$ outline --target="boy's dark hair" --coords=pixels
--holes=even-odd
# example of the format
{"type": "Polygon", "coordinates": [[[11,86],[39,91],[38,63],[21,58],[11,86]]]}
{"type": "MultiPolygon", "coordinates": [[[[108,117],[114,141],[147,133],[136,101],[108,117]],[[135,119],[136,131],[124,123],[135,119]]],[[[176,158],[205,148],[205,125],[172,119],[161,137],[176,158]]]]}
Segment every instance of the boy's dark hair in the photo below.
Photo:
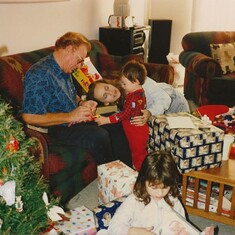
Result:
{"type": "Polygon", "coordinates": [[[147,73],[147,71],[144,65],[144,64],[141,63],[135,60],[130,60],[122,67],[121,72],[121,76],[125,76],[129,81],[134,82],[137,80],[139,81],[140,85],[143,85],[146,79],[147,73]]]}
{"type": "Polygon", "coordinates": [[[149,181],[149,183],[153,185],[157,185],[162,183],[165,187],[170,186],[170,191],[164,198],[167,203],[171,206],[173,206],[168,196],[171,195],[174,197],[179,197],[179,191],[178,187],[177,182],[179,175],[178,169],[177,169],[175,161],[170,152],[164,151],[156,151],[147,155],[143,162],[137,178],[136,182],[134,186],[133,192],[137,199],[141,201],[146,205],[150,202],[151,199],[146,189],[145,181],[149,181]]]}

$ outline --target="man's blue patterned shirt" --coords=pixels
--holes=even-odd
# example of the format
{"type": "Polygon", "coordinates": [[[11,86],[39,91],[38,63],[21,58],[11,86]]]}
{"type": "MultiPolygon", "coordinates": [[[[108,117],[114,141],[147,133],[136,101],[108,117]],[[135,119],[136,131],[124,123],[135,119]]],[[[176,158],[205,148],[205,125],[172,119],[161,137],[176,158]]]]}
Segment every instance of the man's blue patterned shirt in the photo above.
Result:
{"type": "Polygon", "coordinates": [[[67,74],[63,72],[55,60],[53,54],[50,54],[32,66],[28,71],[25,76],[24,81],[24,94],[22,110],[23,113],[37,114],[41,114],[63,112],[70,112],[76,108],[76,91],[72,79],[71,74],[67,74]]]}

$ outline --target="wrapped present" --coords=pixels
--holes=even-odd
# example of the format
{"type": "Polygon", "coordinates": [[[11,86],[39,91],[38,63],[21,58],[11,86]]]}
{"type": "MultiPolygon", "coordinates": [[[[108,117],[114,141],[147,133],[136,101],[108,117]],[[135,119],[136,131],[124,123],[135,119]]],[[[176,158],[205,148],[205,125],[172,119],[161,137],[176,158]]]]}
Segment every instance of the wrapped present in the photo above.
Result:
{"type": "Polygon", "coordinates": [[[126,198],[126,196],[124,197],[122,197],[107,203],[108,204],[103,204],[93,209],[94,215],[95,213],[95,218],[97,230],[98,231],[101,229],[107,229],[109,225],[111,219],[115,213],[117,209],[122,203],[126,198]]]}
{"type": "Polygon", "coordinates": [[[151,118],[150,125],[149,151],[162,150],[170,150],[172,154],[175,158],[178,168],[181,173],[188,172],[194,170],[198,170],[217,167],[221,166],[222,156],[224,135],[224,131],[212,125],[202,121],[202,120],[187,113],[177,113],[173,114],[169,114],[156,116],[151,118]],[[176,116],[190,117],[195,128],[170,128],[167,117],[178,117],[176,116]]]}
{"type": "Polygon", "coordinates": [[[56,230],[63,233],[67,235],[71,234],[72,235],[95,235],[97,231],[96,228],[94,216],[93,212],[84,206],[81,206],[67,212],[66,213],[66,218],[68,218],[68,219],[61,221],[57,222],[55,226],[56,230]]]}
{"type": "Polygon", "coordinates": [[[100,204],[104,204],[121,197],[129,195],[131,193],[138,174],[138,172],[129,167],[125,164],[119,160],[117,160],[112,162],[100,165],[99,165],[97,170],[98,172],[98,203],[100,204]]]}

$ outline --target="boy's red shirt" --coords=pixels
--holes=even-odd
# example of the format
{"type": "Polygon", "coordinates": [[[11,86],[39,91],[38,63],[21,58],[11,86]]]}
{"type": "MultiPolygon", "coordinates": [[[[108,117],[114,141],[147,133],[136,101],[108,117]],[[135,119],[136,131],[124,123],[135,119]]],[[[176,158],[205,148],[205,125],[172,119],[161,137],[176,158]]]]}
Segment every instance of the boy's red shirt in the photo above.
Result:
{"type": "Polygon", "coordinates": [[[115,123],[120,122],[124,120],[131,120],[132,117],[138,116],[142,114],[141,111],[142,110],[146,108],[146,99],[145,94],[143,89],[139,89],[134,92],[127,95],[124,103],[124,107],[123,110],[110,116],[109,117],[111,123],[115,123]]]}

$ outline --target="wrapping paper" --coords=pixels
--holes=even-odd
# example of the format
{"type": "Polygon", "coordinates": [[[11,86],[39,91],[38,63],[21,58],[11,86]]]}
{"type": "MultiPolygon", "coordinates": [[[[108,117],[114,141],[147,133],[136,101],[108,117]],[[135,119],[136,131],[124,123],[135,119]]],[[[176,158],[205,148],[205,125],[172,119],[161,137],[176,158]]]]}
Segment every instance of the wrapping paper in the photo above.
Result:
{"type": "Polygon", "coordinates": [[[98,203],[101,204],[107,203],[118,198],[129,195],[131,193],[138,174],[138,172],[129,167],[125,164],[119,160],[101,165],[98,166],[98,203]]]}
{"type": "Polygon", "coordinates": [[[107,229],[109,225],[111,219],[115,213],[118,208],[126,198],[127,197],[122,197],[105,204],[99,205],[99,206],[93,209],[93,211],[95,215],[96,224],[98,232],[101,229],[107,229]]]}
{"type": "Polygon", "coordinates": [[[210,168],[217,167],[221,165],[222,157],[224,134],[222,130],[195,117],[187,113],[177,113],[173,114],[160,115],[152,118],[150,124],[149,151],[162,150],[170,150],[176,161],[178,168],[181,173],[188,172],[194,170],[200,170],[210,168]],[[167,121],[167,117],[175,117],[180,116],[190,117],[196,129],[186,128],[176,128],[170,129],[167,121]]]}
{"type": "Polygon", "coordinates": [[[56,231],[62,232],[66,234],[77,235],[95,235],[97,231],[96,228],[93,212],[84,206],[81,206],[67,212],[66,211],[66,216],[69,220],[68,221],[64,220],[59,222],[54,227],[58,230],[56,231]]]}

